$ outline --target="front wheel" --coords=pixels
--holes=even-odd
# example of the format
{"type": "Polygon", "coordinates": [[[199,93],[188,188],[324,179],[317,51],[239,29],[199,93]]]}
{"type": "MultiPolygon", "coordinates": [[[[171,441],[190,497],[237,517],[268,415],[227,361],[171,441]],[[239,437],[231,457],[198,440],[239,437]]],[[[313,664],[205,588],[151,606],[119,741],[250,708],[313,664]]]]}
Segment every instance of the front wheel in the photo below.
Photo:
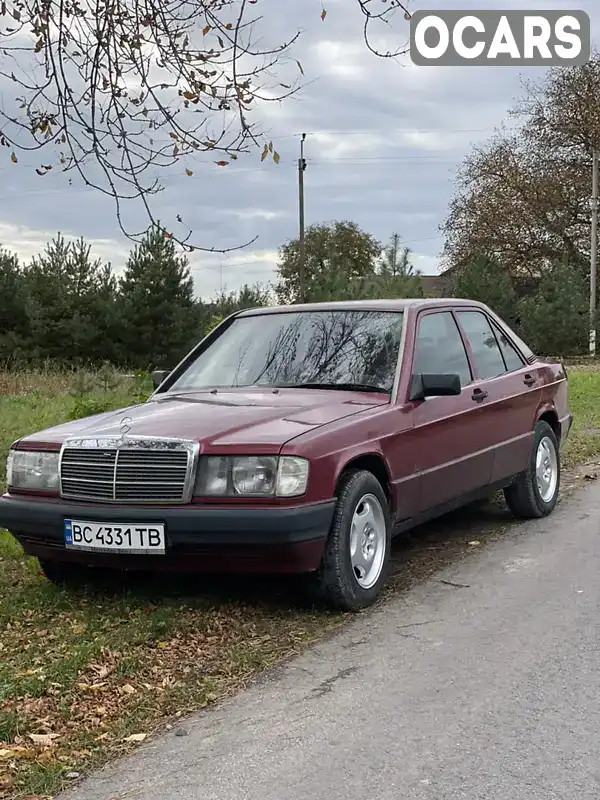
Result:
{"type": "Polygon", "coordinates": [[[391,539],[391,527],[388,503],[381,485],[371,472],[364,470],[348,471],[342,478],[337,493],[337,503],[324,555],[319,570],[309,578],[313,597],[336,611],[358,611],[374,604],[379,596],[386,577],[390,557],[391,539]]]}
{"type": "Polygon", "coordinates": [[[558,440],[550,425],[543,420],[535,425],[532,452],[527,469],[509,486],[504,491],[506,502],[514,516],[525,519],[541,518],[550,514],[557,503],[560,485],[560,456],[558,440]]]}

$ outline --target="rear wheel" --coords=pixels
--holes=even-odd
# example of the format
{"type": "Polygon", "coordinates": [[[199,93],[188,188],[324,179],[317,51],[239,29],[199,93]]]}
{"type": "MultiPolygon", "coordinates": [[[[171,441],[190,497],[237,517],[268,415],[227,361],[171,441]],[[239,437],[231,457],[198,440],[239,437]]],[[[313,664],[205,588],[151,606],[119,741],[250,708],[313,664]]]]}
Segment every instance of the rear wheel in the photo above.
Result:
{"type": "Polygon", "coordinates": [[[535,425],[532,453],[527,469],[508,487],[504,490],[505,498],[510,510],[516,517],[525,519],[540,518],[550,514],[557,503],[560,485],[560,455],[558,441],[554,432],[547,422],[541,421],[535,425]]]}
{"type": "Polygon", "coordinates": [[[386,578],[390,559],[391,529],[388,502],[380,483],[373,474],[365,470],[347,471],[341,480],[337,492],[337,503],[323,558],[318,571],[309,578],[312,597],[335,610],[346,611],[358,611],[374,604],[378,598],[386,578]]]}

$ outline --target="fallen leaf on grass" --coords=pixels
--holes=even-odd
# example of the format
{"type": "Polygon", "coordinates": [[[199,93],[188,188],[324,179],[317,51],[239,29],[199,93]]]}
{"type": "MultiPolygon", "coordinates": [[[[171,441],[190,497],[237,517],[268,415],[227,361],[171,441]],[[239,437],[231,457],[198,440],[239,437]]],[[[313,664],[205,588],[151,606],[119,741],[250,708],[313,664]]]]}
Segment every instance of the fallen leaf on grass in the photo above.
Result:
{"type": "Polygon", "coordinates": [[[133,734],[125,738],[124,741],[129,742],[140,742],[144,741],[147,737],[147,733],[139,733],[137,734],[133,734]]]}
{"type": "Polygon", "coordinates": [[[80,691],[92,691],[96,692],[105,690],[107,685],[105,681],[100,683],[91,684],[83,683],[77,683],[76,686],[80,691]]]}
{"type": "Polygon", "coordinates": [[[58,739],[60,735],[51,733],[45,734],[29,734],[29,738],[36,744],[41,746],[46,747],[54,746],[54,740],[58,739]]]}
{"type": "Polygon", "coordinates": [[[100,679],[107,677],[114,669],[114,666],[108,667],[104,665],[95,665],[93,664],[89,666],[94,670],[100,679]]]}
{"type": "Polygon", "coordinates": [[[36,762],[39,764],[48,765],[52,763],[55,763],[57,759],[55,746],[44,748],[41,752],[37,754],[36,758],[36,762]]]}
{"type": "Polygon", "coordinates": [[[87,627],[88,626],[84,623],[80,622],[81,623],[75,623],[72,628],[72,633],[78,635],[82,634],[86,631],[87,627]]]}
{"type": "Polygon", "coordinates": [[[7,745],[0,748],[0,760],[18,758],[34,757],[34,753],[29,749],[16,745],[7,745]]]}
{"type": "Polygon", "coordinates": [[[136,692],[135,688],[129,684],[125,684],[122,688],[122,691],[128,694],[132,694],[136,692]]]}

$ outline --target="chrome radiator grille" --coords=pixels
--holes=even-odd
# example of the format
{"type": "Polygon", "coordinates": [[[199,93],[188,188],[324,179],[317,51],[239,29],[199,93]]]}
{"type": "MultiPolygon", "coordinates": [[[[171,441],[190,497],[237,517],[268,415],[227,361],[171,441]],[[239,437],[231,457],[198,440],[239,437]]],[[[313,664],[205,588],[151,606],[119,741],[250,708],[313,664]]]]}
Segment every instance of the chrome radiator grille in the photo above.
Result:
{"type": "Polygon", "coordinates": [[[197,444],[182,440],[133,437],[97,438],[86,438],[68,440],[63,447],[60,460],[61,495],[65,498],[91,501],[117,503],[162,503],[173,504],[190,502],[197,457],[197,444]]]}

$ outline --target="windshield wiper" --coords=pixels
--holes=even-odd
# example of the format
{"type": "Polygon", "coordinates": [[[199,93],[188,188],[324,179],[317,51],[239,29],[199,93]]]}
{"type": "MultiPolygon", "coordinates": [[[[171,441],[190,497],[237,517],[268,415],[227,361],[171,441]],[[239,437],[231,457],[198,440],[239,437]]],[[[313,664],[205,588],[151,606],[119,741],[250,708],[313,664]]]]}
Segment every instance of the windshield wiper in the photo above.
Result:
{"type": "Polygon", "coordinates": [[[350,391],[373,392],[389,394],[389,390],[378,386],[368,384],[356,383],[328,383],[306,382],[308,383],[286,384],[281,385],[280,388],[295,388],[318,389],[333,390],[350,391]]]}

